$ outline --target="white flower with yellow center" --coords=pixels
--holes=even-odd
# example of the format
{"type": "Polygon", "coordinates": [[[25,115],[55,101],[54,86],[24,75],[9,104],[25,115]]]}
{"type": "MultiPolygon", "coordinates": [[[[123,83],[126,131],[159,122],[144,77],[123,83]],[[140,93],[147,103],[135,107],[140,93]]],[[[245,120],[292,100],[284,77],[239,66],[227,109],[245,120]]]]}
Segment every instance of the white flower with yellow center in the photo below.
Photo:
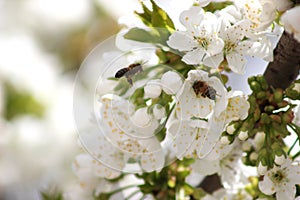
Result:
{"type": "Polygon", "coordinates": [[[273,168],[266,172],[262,181],[259,182],[259,189],[264,193],[268,195],[272,195],[272,194],[276,193],[276,199],[279,200],[294,200],[295,196],[296,190],[295,184],[299,184],[300,182],[300,168],[299,164],[295,165],[293,164],[291,160],[287,159],[286,160],[283,165],[279,166],[274,166],[273,168]]]}
{"type": "MultiPolygon", "coordinates": [[[[160,143],[155,136],[155,131],[159,124],[157,119],[147,113],[147,108],[141,108],[135,111],[132,103],[116,95],[106,95],[101,97],[99,101],[101,106],[100,111],[100,115],[98,119],[99,130],[89,131],[86,133],[81,135],[81,139],[86,148],[92,156],[111,168],[122,171],[129,162],[139,164],[144,171],[149,171],[160,170],[164,165],[164,154],[160,143]]],[[[135,173],[141,169],[136,168],[132,169],[135,173]]]]}
{"type": "Polygon", "coordinates": [[[184,82],[183,86],[177,96],[177,102],[175,108],[175,119],[167,130],[174,138],[176,146],[175,151],[178,158],[187,157],[199,157],[201,158],[208,154],[217,142],[224,127],[224,119],[218,119],[218,117],[226,108],[228,102],[226,98],[227,91],[221,81],[216,77],[209,77],[207,72],[199,70],[192,70],[188,73],[188,77],[184,82]]]}
{"type": "Polygon", "coordinates": [[[181,23],[186,27],[186,31],[176,31],[172,34],[167,42],[169,46],[178,50],[187,53],[183,56],[182,60],[188,64],[202,64],[204,60],[221,52],[223,49],[224,44],[222,40],[218,37],[217,32],[218,32],[217,27],[218,21],[217,17],[213,14],[209,12],[205,12],[200,6],[194,6],[189,10],[185,11],[181,14],[180,19],[181,23]]]}
{"type": "Polygon", "coordinates": [[[249,27],[254,31],[258,32],[265,31],[273,22],[276,16],[276,5],[273,0],[241,0],[239,1],[235,1],[235,2],[240,9],[245,19],[249,20],[251,22],[249,27]]]}
{"type": "Polygon", "coordinates": [[[207,72],[200,70],[191,70],[188,74],[188,78],[184,82],[183,86],[177,97],[178,101],[175,109],[178,119],[186,120],[190,120],[193,118],[203,119],[207,119],[214,111],[214,116],[219,116],[221,112],[225,110],[227,105],[226,95],[227,93],[226,89],[222,83],[218,78],[213,76],[209,77],[207,72]]]}

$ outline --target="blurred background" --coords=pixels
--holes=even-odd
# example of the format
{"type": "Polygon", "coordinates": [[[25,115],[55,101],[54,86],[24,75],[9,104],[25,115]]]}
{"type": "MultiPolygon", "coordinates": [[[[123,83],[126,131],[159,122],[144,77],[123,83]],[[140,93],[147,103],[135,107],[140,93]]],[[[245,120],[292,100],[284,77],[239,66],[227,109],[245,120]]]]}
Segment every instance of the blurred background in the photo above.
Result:
{"type": "Polygon", "coordinates": [[[124,25],[117,22],[120,16],[132,15],[134,10],[139,8],[139,2],[135,0],[110,1],[104,0],[0,0],[0,200],[30,200],[41,199],[40,192],[46,192],[54,190],[68,190],[77,179],[72,173],[71,164],[75,157],[79,152],[76,131],[72,114],[73,87],[76,73],[86,55],[99,43],[110,36],[116,34],[124,25]]]}
{"type": "MultiPolygon", "coordinates": [[[[71,164],[74,159],[75,155],[79,153],[76,131],[72,114],[73,87],[76,73],[84,59],[93,48],[102,41],[115,34],[126,25],[134,25],[133,11],[141,9],[137,0],[8,0],[0,0],[0,200],[30,200],[41,199],[40,191],[67,190],[77,181],[71,170],[71,164]]],[[[249,90],[245,76],[263,72],[266,63],[262,61],[250,61],[247,74],[243,76],[232,77],[231,83],[235,89],[249,90]]],[[[166,6],[177,5],[177,10],[183,8],[173,0],[169,0],[166,6]]],[[[178,15],[177,11],[174,15],[178,15]]]]}

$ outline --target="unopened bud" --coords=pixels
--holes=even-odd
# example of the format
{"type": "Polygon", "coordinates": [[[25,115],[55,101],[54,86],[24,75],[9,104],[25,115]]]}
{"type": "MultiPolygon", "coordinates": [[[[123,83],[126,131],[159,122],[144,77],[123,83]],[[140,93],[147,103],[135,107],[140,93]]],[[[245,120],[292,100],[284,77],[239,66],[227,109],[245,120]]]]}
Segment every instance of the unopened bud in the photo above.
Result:
{"type": "Polygon", "coordinates": [[[236,132],[235,124],[232,124],[226,127],[226,132],[230,135],[234,134],[235,130],[236,132]]]}
{"type": "Polygon", "coordinates": [[[261,86],[260,85],[257,81],[253,81],[250,83],[250,87],[252,91],[256,93],[262,90],[261,86]]]}
{"type": "Polygon", "coordinates": [[[230,144],[231,142],[228,137],[229,136],[222,136],[220,140],[221,144],[226,145],[230,144]]]}
{"type": "Polygon", "coordinates": [[[277,103],[281,102],[283,98],[283,90],[280,88],[276,88],[276,89],[274,93],[274,101],[277,103]]]}
{"type": "Polygon", "coordinates": [[[285,160],[285,156],[283,154],[279,156],[275,155],[275,157],[274,162],[279,165],[280,165],[284,164],[285,160]]]}
{"type": "Polygon", "coordinates": [[[160,81],[158,80],[152,80],[154,81],[149,81],[144,88],[144,94],[145,98],[155,98],[159,97],[162,91],[162,89],[160,85],[160,81]]]}
{"type": "Polygon", "coordinates": [[[250,160],[252,161],[256,161],[258,157],[258,154],[256,152],[252,152],[249,157],[250,160]]]}
{"type": "Polygon", "coordinates": [[[266,163],[265,165],[260,161],[257,168],[257,171],[259,175],[264,175],[267,171],[267,167],[266,163]]]}
{"type": "Polygon", "coordinates": [[[165,108],[158,104],[156,104],[153,109],[153,114],[156,119],[161,119],[165,117],[166,115],[166,113],[165,108]]]}
{"type": "Polygon", "coordinates": [[[256,95],[257,99],[262,99],[266,98],[266,92],[264,91],[259,91],[256,95]]]}
{"type": "Polygon", "coordinates": [[[247,139],[248,139],[248,132],[246,131],[241,131],[238,136],[239,139],[243,141],[247,139]]]}
{"type": "Polygon", "coordinates": [[[251,146],[250,142],[247,141],[243,143],[242,146],[242,150],[245,151],[250,151],[252,146],[251,146]]]}

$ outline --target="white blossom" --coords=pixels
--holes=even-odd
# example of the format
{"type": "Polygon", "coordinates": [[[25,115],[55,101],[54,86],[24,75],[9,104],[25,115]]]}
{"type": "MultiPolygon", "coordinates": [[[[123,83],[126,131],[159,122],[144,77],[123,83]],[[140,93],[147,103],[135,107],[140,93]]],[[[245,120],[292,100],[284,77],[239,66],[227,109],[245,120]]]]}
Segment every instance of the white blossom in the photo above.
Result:
{"type": "Polygon", "coordinates": [[[300,22],[299,24],[300,16],[300,6],[297,6],[287,11],[282,15],[281,19],[284,24],[285,28],[285,29],[288,33],[293,34],[294,38],[300,42],[300,22]]]}
{"type": "MultiPolygon", "coordinates": [[[[217,27],[218,21],[217,17],[213,14],[209,12],[204,12],[200,6],[194,6],[189,10],[185,11],[181,14],[180,19],[181,23],[186,27],[187,31],[175,31],[170,37],[167,44],[171,47],[187,53],[183,56],[182,60],[188,64],[202,64],[204,60],[221,52],[222,52],[224,44],[222,40],[217,35],[217,27]]],[[[215,62],[212,59],[211,62],[215,62]]]]}
{"type": "Polygon", "coordinates": [[[300,166],[298,165],[294,165],[291,160],[287,159],[283,165],[279,166],[275,166],[271,169],[267,171],[262,181],[259,182],[259,189],[264,193],[268,195],[272,195],[272,194],[276,193],[276,199],[279,200],[294,200],[295,192],[296,194],[296,189],[295,184],[299,184],[300,182],[300,166]]]}
{"type": "Polygon", "coordinates": [[[236,189],[241,187],[247,183],[246,175],[243,173],[244,169],[241,168],[242,164],[241,160],[242,154],[241,147],[240,149],[240,145],[237,141],[231,145],[225,145],[219,142],[207,156],[203,159],[197,159],[193,165],[192,164],[192,169],[196,172],[205,175],[211,175],[217,172],[220,176],[223,184],[226,188],[236,189]]]}
{"type": "Polygon", "coordinates": [[[176,113],[179,118],[185,120],[189,120],[194,117],[199,118],[207,118],[209,114],[211,114],[213,110],[217,117],[223,111],[224,111],[227,105],[227,100],[225,100],[226,90],[224,86],[221,82],[217,77],[209,77],[207,72],[199,70],[191,70],[188,74],[188,78],[184,82],[183,86],[177,97],[178,101],[176,107],[176,113]],[[197,95],[193,87],[196,81],[201,81],[205,83],[216,91],[215,100],[213,100],[200,94],[197,95]]]}
{"type": "Polygon", "coordinates": [[[252,23],[248,25],[252,30],[256,32],[265,31],[271,24],[274,20],[276,16],[276,7],[274,1],[270,0],[241,0],[239,1],[235,1],[236,4],[239,8],[245,19],[249,20],[252,23]]]}

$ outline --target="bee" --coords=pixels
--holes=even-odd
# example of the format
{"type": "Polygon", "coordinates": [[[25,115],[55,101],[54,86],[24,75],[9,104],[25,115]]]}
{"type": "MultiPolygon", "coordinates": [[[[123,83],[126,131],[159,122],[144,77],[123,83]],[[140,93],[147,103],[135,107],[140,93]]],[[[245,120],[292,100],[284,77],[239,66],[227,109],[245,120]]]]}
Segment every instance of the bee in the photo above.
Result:
{"type": "Polygon", "coordinates": [[[196,95],[196,96],[200,95],[205,98],[206,97],[207,97],[212,100],[215,100],[216,98],[216,91],[213,87],[209,86],[206,82],[202,81],[195,81],[192,87],[196,95]]]}
{"type": "Polygon", "coordinates": [[[121,69],[116,72],[115,77],[116,78],[120,78],[124,76],[125,76],[128,82],[132,85],[132,78],[134,75],[143,71],[142,67],[142,63],[134,63],[132,64],[131,64],[127,67],[121,69]]]}

